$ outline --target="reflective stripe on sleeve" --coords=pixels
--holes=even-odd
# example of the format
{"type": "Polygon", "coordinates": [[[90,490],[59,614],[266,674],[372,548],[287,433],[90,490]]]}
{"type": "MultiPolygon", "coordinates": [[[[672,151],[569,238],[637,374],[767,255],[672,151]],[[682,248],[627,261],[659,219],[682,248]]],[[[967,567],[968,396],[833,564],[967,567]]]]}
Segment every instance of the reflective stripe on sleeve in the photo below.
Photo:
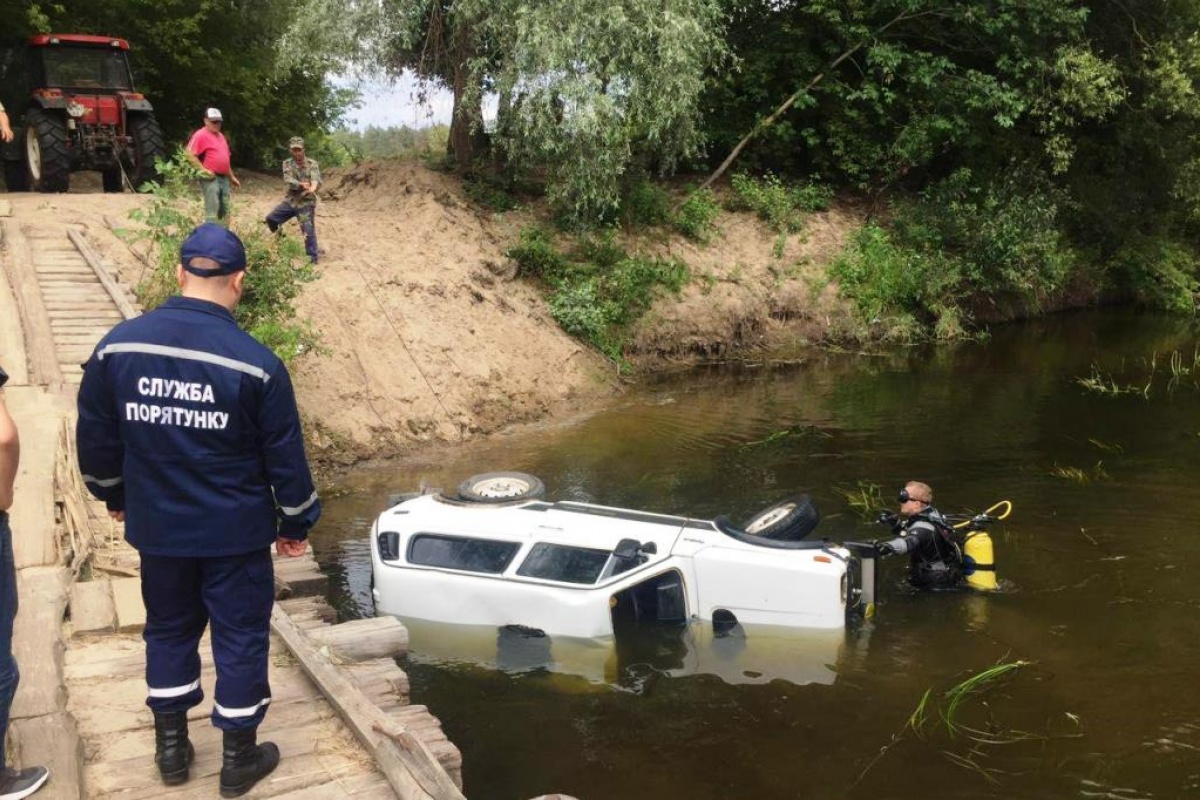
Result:
{"type": "Polygon", "coordinates": [[[250,717],[256,714],[259,710],[267,705],[271,702],[271,698],[267,697],[257,704],[248,707],[238,708],[228,708],[214,702],[214,707],[216,712],[223,717],[230,719],[234,719],[250,717]]]}
{"type": "Polygon", "coordinates": [[[81,476],[84,482],[103,488],[108,488],[123,483],[123,477],[118,477],[106,479],[100,479],[86,474],[81,476]]]}
{"type": "Polygon", "coordinates": [[[158,688],[148,687],[148,693],[149,697],[160,698],[173,698],[185,695],[200,688],[200,680],[198,679],[190,683],[182,686],[163,688],[158,688]]]}
{"type": "Polygon", "coordinates": [[[97,352],[97,359],[102,361],[108,354],[123,353],[138,353],[167,356],[213,364],[245,373],[261,380],[265,383],[270,380],[270,375],[260,367],[241,361],[202,351],[147,343],[129,342],[131,343],[115,343],[106,345],[97,352]]]}
{"type": "Polygon", "coordinates": [[[318,500],[318,493],[314,490],[311,496],[302,504],[296,507],[290,507],[280,506],[280,510],[287,516],[295,516],[301,514],[318,500]]]}

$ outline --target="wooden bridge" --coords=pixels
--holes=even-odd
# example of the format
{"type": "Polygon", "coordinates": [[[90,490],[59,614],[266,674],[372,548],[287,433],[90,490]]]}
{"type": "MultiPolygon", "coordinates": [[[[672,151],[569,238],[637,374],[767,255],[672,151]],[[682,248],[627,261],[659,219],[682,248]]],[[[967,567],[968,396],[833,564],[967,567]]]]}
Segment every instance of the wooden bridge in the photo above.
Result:
{"type": "MultiPolygon", "coordinates": [[[[153,719],[144,705],[144,647],[137,633],[145,619],[138,588],[138,560],[104,510],[82,490],[73,450],[74,403],[83,361],[113,324],[139,313],[125,277],[96,253],[85,231],[49,217],[19,220],[11,216],[11,203],[0,198],[0,363],[12,376],[4,398],[21,431],[22,457],[11,518],[21,606],[13,645],[23,675],[12,711],[10,764],[50,766],[51,778],[37,798],[212,797],[220,764],[220,734],[207,723],[212,699],[195,709],[192,733],[197,752],[190,782],[178,787],[163,787],[153,764],[153,719]]],[[[310,557],[279,563],[271,649],[272,705],[259,734],[279,745],[283,761],[248,797],[339,798],[344,796],[461,799],[461,756],[428,710],[408,703],[408,680],[393,658],[407,647],[407,633],[397,620],[384,618],[333,624],[336,615],[322,599],[326,582],[310,557]]],[[[202,644],[204,686],[212,687],[211,656],[202,644]]]]}

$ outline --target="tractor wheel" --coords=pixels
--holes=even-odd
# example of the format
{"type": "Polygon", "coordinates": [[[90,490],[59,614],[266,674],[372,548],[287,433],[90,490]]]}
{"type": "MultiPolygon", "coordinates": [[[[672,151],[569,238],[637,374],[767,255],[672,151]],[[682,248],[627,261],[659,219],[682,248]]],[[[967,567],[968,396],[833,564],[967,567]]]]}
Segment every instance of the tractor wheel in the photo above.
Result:
{"type": "Polygon", "coordinates": [[[39,109],[33,109],[28,112],[25,119],[25,152],[31,189],[42,192],[64,192],[68,191],[71,164],[69,142],[65,120],[39,109]]]}
{"type": "Polygon", "coordinates": [[[146,113],[129,116],[129,132],[133,139],[133,149],[134,157],[130,177],[133,188],[136,192],[144,183],[161,179],[154,162],[158,158],[166,159],[167,153],[161,128],[153,114],[146,113]]]}
{"type": "Polygon", "coordinates": [[[106,193],[119,193],[123,191],[122,171],[120,167],[102,171],[102,177],[103,191],[106,193]]]}
{"type": "Polygon", "coordinates": [[[9,161],[7,160],[3,162],[4,166],[4,176],[6,187],[8,192],[27,192],[29,189],[29,179],[24,161],[9,161]]]}

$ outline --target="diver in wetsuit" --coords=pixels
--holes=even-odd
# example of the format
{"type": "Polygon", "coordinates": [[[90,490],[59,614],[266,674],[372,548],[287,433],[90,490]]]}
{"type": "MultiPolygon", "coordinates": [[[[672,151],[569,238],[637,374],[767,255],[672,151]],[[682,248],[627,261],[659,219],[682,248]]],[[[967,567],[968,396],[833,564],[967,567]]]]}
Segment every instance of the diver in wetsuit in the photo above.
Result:
{"type": "Polygon", "coordinates": [[[932,506],[933,492],[927,484],[910,480],[899,493],[900,511],[898,516],[888,511],[881,515],[879,523],[891,525],[897,538],[876,542],[876,550],[882,555],[909,553],[910,557],[909,582],[916,588],[933,590],[957,588],[963,584],[962,552],[954,537],[954,530],[939,511],[932,506]]]}

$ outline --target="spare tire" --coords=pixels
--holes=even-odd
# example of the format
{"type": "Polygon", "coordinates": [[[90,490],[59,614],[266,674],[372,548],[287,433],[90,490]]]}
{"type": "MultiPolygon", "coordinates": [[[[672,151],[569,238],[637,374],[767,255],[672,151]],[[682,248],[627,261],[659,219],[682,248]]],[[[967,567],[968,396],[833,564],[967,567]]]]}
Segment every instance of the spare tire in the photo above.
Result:
{"type": "Polygon", "coordinates": [[[815,529],[820,520],[820,513],[809,494],[798,494],[785,499],[765,508],[747,519],[741,527],[746,533],[770,539],[789,541],[802,540],[815,529]]]}
{"type": "Polygon", "coordinates": [[[518,500],[531,500],[540,499],[545,496],[545,487],[542,481],[536,477],[523,472],[493,472],[476,475],[469,478],[460,485],[458,492],[460,499],[471,502],[488,503],[500,503],[518,500]]]}

